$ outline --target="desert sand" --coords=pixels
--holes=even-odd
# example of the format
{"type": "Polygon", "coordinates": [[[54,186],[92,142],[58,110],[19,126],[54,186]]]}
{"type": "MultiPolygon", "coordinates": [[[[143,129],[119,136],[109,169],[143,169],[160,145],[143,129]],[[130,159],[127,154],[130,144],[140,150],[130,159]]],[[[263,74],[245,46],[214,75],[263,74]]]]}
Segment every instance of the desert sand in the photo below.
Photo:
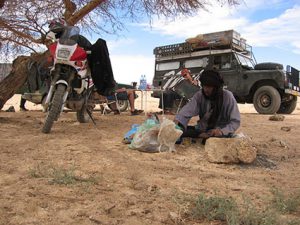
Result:
{"type": "MultiPolygon", "coordinates": [[[[217,222],[198,221],[185,217],[187,206],[177,201],[178,197],[187,195],[196,196],[201,193],[212,195],[230,196],[240,202],[243,197],[247,197],[257,206],[262,208],[271,197],[271,188],[278,188],[288,195],[300,189],[300,103],[291,115],[285,115],[284,121],[270,121],[268,115],[258,115],[252,105],[239,105],[242,121],[239,131],[251,138],[260,158],[266,159],[249,165],[237,164],[214,164],[208,162],[204,153],[204,146],[200,144],[176,145],[176,152],[146,153],[130,149],[122,141],[124,135],[130,128],[132,124],[139,124],[146,120],[146,115],[131,116],[128,111],[117,115],[110,114],[102,115],[99,110],[92,113],[97,125],[91,122],[84,124],[77,123],[75,112],[63,112],[49,134],[40,133],[45,116],[40,107],[27,102],[25,106],[31,110],[24,113],[18,110],[20,95],[16,95],[6,103],[0,114],[0,225],[15,224],[125,224],[131,225],[142,224],[222,224],[217,222]],[[73,172],[77,179],[67,184],[56,180],[54,175],[63,171],[73,172]],[[14,106],[17,112],[4,112],[10,106],[14,106]]],[[[158,101],[148,96],[147,111],[158,112],[158,101]]],[[[140,97],[136,102],[136,107],[141,108],[140,97]]],[[[300,214],[292,216],[300,219],[300,214]]],[[[167,118],[174,119],[169,114],[167,118]]]]}

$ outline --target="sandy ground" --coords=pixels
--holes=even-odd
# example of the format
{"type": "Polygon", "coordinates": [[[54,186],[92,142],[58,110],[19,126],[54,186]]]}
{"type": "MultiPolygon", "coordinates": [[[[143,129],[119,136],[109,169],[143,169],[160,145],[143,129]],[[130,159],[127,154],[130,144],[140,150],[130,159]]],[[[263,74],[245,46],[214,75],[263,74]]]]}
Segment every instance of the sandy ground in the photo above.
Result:
{"type": "MultiPolygon", "coordinates": [[[[45,116],[40,107],[27,102],[26,107],[32,109],[27,112],[20,112],[18,107],[20,96],[16,95],[7,102],[0,114],[0,225],[15,224],[128,224],[220,224],[212,222],[200,221],[184,218],[186,205],[177,201],[178,197],[187,195],[196,196],[200,193],[210,195],[217,194],[225,196],[231,196],[239,202],[244,197],[248,198],[256,205],[263,208],[271,196],[271,188],[283,190],[287,195],[300,189],[300,135],[300,104],[293,114],[285,116],[284,121],[270,121],[269,116],[257,114],[251,105],[240,105],[242,124],[239,131],[251,137],[260,155],[273,164],[256,163],[249,165],[235,165],[213,164],[208,162],[204,153],[204,146],[199,144],[177,145],[175,153],[164,152],[151,154],[129,149],[122,141],[124,135],[134,123],[141,123],[146,119],[145,115],[131,116],[126,111],[120,115],[103,115],[98,111],[93,113],[96,123],[79,124],[73,112],[63,113],[49,134],[40,133],[45,116]],[[73,172],[77,176],[73,184],[65,185],[54,179],[61,171],[73,172]],[[16,112],[4,112],[10,106],[15,106],[16,112]],[[289,127],[288,131],[282,127],[289,127]]],[[[152,99],[148,96],[147,110],[157,112],[158,99],[152,99]]],[[[138,109],[141,105],[138,98],[136,104],[138,109]]],[[[167,117],[173,120],[173,115],[167,117]]]]}

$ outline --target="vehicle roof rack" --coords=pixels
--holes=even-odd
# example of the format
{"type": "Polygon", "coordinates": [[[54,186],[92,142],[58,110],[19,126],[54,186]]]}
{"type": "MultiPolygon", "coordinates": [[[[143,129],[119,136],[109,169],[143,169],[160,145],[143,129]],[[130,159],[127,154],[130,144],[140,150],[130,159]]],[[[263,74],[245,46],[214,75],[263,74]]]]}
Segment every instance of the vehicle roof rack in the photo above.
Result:
{"type": "Polygon", "coordinates": [[[252,55],[252,48],[250,45],[246,44],[246,40],[240,37],[239,33],[233,30],[227,30],[229,31],[224,31],[212,33],[197,35],[196,37],[187,39],[186,42],[168,45],[156,47],[153,53],[155,54],[156,58],[168,56],[172,56],[199,51],[206,50],[211,49],[209,50],[214,50],[231,49],[240,52],[241,54],[252,55]]]}

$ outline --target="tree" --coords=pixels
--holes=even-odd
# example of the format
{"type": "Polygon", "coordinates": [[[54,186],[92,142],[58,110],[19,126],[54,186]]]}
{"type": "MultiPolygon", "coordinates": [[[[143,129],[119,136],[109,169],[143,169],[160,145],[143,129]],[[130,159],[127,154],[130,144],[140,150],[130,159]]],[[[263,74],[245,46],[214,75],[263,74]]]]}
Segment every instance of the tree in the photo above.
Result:
{"type": "Polygon", "coordinates": [[[0,0],[0,8],[2,8],[4,6],[5,0],[0,0]]]}
{"type": "MultiPolygon", "coordinates": [[[[127,19],[135,20],[146,15],[151,22],[153,16],[166,16],[173,19],[179,15],[190,15],[201,9],[205,10],[209,3],[205,0],[130,0],[59,0],[55,1],[51,0],[12,0],[10,1],[0,0],[0,43],[1,57],[6,56],[6,60],[16,55],[42,52],[46,50],[45,45],[45,39],[48,27],[48,21],[54,18],[64,17],[69,25],[79,25],[84,32],[100,34],[104,32],[115,33],[124,28],[123,20],[127,19]]],[[[11,79],[15,83],[14,90],[6,90],[13,87],[4,87],[3,81],[0,84],[0,110],[4,104],[14,93],[17,89],[21,87],[26,79],[25,71],[19,73],[13,73],[9,76],[17,76],[23,79],[11,79]]],[[[238,4],[238,0],[213,0],[209,2],[216,2],[220,4],[226,4],[233,5],[238,4]]],[[[18,71],[16,68],[20,63],[14,63],[14,71],[18,71]]],[[[24,59],[22,63],[27,62],[24,59]]]]}

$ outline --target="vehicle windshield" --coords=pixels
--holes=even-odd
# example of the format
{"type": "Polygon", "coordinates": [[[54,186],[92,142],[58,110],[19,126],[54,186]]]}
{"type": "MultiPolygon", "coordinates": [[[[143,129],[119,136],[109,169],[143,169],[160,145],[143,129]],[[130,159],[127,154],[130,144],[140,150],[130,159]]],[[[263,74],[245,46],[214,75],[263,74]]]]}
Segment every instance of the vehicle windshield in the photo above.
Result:
{"type": "Polygon", "coordinates": [[[72,45],[76,44],[76,41],[71,39],[71,37],[73,37],[79,35],[80,29],[78,27],[74,26],[67,26],[64,31],[62,35],[59,39],[59,43],[61,44],[68,45],[72,45]]]}
{"type": "Polygon", "coordinates": [[[253,60],[253,59],[241,54],[236,53],[236,56],[241,64],[241,65],[250,69],[254,69],[255,64],[253,60]]]}

